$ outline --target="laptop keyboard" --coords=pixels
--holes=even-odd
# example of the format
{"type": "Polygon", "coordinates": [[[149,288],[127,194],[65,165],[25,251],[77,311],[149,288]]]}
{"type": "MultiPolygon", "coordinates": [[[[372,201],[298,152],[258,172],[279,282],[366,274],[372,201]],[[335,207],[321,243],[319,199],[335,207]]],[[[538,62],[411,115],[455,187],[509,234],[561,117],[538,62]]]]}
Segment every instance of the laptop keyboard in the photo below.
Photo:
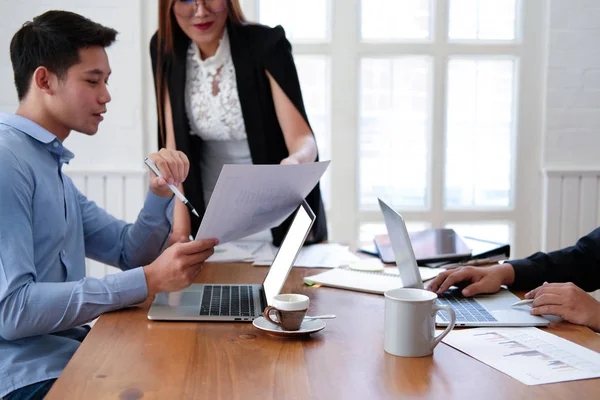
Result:
{"type": "MultiPolygon", "coordinates": [[[[437,301],[439,305],[449,306],[455,311],[456,317],[456,322],[493,322],[497,320],[484,308],[472,298],[462,296],[459,290],[445,292],[443,295],[439,296],[437,301]]],[[[449,321],[449,314],[442,310],[439,314],[442,321],[447,322],[449,321]]]]}
{"type": "Polygon", "coordinates": [[[253,286],[239,286],[205,285],[200,310],[200,316],[254,316],[255,312],[253,298],[254,300],[253,286]]]}

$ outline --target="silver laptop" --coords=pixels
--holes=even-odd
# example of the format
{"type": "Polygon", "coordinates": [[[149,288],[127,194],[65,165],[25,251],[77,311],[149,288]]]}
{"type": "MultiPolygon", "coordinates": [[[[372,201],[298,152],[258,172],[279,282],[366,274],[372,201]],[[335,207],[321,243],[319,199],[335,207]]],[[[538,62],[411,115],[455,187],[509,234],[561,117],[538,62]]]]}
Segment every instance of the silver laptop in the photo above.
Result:
{"type": "MultiPolygon", "coordinates": [[[[541,317],[530,315],[527,308],[510,308],[512,304],[520,299],[505,288],[494,294],[486,295],[479,295],[471,298],[462,296],[460,290],[452,288],[437,299],[440,304],[452,307],[456,314],[456,326],[478,327],[491,326],[547,326],[549,321],[541,317]]],[[[379,203],[395,256],[403,286],[404,287],[423,288],[423,284],[403,217],[379,198],[379,203]]],[[[448,324],[448,316],[446,312],[437,313],[436,325],[444,326],[448,324]]]]}
{"type": "Polygon", "coordinates": [[[313,224],[315,216],[305,200],[296,211],[289,229],[262,285],[254,284],[193,284],[189,287],[181,291],[169,293],[158,293],[148,313],[148,319],[155,320],[231,321],[251,321],[263,314],[263,310],[271,303],[273,297],[279,294],[285,282],[301,248],[313,224]]]}

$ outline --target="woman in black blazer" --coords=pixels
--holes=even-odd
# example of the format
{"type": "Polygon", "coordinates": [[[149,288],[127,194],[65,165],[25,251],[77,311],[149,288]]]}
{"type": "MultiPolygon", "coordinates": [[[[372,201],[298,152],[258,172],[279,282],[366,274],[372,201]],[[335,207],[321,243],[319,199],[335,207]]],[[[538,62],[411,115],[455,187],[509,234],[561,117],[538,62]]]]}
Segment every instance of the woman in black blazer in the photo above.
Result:
{"type": "MultiPolygon", "coordinates": [[[[298,77],[291,51],[291,46],[280,26],[273,28],[245,22],[238,0],[159,0],[159,27],[150,44],[159,119],[159,148],[166,147],[183,151],[191,161],[188,179],[183,184],[183,192],[202,216],[221,167],[225,163],[290,164],[313,162],[318,160],[316,143],[305,112],[298,77]]],[[[318,242],[327,239],[327,226],[319,185],[305,198],[317,216],[307,242],[318,242]]],[[[177,202],[171,242],[184,240],[198,229],[200,221],[192,216],[182,202],[177,202]]],[[[271,230],[274,244],[279,246],[291,222],[289,218],[280,226],[271,230]]]]}

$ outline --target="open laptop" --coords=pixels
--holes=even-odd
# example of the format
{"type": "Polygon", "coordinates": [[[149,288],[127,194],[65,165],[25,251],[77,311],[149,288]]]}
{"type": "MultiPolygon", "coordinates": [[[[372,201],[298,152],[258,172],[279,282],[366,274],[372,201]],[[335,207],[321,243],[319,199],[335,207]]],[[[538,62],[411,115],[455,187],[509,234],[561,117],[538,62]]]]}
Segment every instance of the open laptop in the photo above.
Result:
{"type": "MultiPolygon", "coordinates": [[[[450,306],[456,312],[456,326],[478,327],[491,326],[547,326],[549,321],[541,317],[530,315],[527,309],[511,308],[512,304],[520,299],[505,288],[494,294],[486,295],[479,295],[471,298],[462,296],[460,290],[455,289],[448,291],[437,299],[439,304],[450,306]]],[[[405,223],[402,216],[379,198],[379,203],[391,242],[403,287],[423,288],[423,284],[405,223]]],[[[442,326],[448,325],[449,318],[445,312],[437,313],[436,324],[442,326]]]]}
{"type": "Polygon", "coordinates": [[[262,315],[265,308],[270,305],[273,297],[279,294],[285,282],[301,248],[315,220],[315,214],[304,200],[296,211],[289,229],[276,255],[263,284],[193,284],[189,287],[181,291],[169,293],[158,293],[148,313],[148,320],[183,320],[206,321],[251,321],[262,315]]]}

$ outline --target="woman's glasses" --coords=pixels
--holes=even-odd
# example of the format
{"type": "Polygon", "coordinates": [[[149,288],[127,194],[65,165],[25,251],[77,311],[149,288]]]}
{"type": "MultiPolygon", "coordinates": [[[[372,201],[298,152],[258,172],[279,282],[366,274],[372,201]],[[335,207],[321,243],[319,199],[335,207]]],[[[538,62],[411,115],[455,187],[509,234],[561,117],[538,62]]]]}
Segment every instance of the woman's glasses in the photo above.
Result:
{"type": "Polygon", "coordinates": [[[226,0],[175,0],[173,4],[173,11],[178,15],[184,17],[190,17],[196,14],[200,3],[208,12],[213,13],[217,13],[225,10],[227,4],[226,0]]]}

